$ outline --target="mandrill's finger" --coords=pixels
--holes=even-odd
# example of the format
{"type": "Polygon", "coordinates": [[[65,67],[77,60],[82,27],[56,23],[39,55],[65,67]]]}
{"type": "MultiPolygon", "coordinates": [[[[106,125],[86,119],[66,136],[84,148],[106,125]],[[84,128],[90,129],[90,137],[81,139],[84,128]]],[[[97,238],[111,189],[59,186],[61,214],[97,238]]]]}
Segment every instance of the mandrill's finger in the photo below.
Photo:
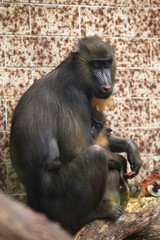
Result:
{"type": "Polygon", "coordinates": [[[124,178],[129,179],[130,179],[136,176],[136,172],[135,171],[131,171],[133,172],[123,174],[124,178]]]}

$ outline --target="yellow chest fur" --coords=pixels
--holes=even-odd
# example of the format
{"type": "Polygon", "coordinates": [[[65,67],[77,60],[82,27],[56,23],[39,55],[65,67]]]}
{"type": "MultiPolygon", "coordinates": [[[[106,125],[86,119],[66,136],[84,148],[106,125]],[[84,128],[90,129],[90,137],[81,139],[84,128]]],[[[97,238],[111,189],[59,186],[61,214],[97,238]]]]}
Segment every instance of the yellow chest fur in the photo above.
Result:
{"type": "Polygon", "coordinates": [[[113,104],[113,100],[112,97],[110,97],[106,99],[102,99],[96,98],[94,95],[91,99],[91,100],[90,104],[91,102],[91,107],[96,108],[98,111],[103,112],[105,109],[107,105],[111,105],[113,104]]]}

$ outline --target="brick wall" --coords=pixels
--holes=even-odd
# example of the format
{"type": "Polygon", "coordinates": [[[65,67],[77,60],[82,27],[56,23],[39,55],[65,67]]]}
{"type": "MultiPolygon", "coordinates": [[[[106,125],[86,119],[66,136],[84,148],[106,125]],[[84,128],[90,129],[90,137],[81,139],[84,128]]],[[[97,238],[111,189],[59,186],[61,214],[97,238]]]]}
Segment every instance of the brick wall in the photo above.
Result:
{"type": "Polygon", "coordinates": [[[160,69],[160,0],[68,0],[0,0],[0,43],[0,189],[22,200],[25,192],[21,184],[19,184],[10,162],[8,149],[10,129],[11,116],[19,98],[33,82],[41,76],[53,69],[70,51],[79,37],[97,34],[114,45],[116,50],[117,66],[116,84],[114,94],[114,105],[106,107],[106,113],[109,126],[113,128],[113,132],[121,136],[127,137],[136,141],[140,149],[143,161],[143,166],[139,176],[136,178],[139,180],[149,174],[155,168],[160,167],[160,69]]]}

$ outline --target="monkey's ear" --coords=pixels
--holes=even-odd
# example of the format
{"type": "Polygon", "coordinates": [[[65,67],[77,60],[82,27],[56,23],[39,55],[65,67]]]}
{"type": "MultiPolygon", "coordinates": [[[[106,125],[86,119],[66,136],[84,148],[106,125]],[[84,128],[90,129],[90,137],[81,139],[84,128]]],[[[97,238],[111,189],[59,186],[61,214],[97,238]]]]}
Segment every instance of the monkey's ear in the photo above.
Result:
{"type": "Polygon", "coordinates": [[[69,53],[69,57],[72,59],[74,59],[77,54],[78,54],[80,50],[78,46],[78,44],[73,51],[69,53]]]}

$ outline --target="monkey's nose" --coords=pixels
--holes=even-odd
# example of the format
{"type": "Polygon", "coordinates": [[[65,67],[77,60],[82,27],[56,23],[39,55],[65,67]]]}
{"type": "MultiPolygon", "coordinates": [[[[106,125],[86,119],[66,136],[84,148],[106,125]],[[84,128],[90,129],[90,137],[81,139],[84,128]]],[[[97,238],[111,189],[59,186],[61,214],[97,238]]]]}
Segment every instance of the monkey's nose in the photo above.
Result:
{"type": "Polygon", "coordinates": [[[102,87],[103,90],[107,92],[111,91],[111,86],[110,85],[106,85],[102,87]]]}

